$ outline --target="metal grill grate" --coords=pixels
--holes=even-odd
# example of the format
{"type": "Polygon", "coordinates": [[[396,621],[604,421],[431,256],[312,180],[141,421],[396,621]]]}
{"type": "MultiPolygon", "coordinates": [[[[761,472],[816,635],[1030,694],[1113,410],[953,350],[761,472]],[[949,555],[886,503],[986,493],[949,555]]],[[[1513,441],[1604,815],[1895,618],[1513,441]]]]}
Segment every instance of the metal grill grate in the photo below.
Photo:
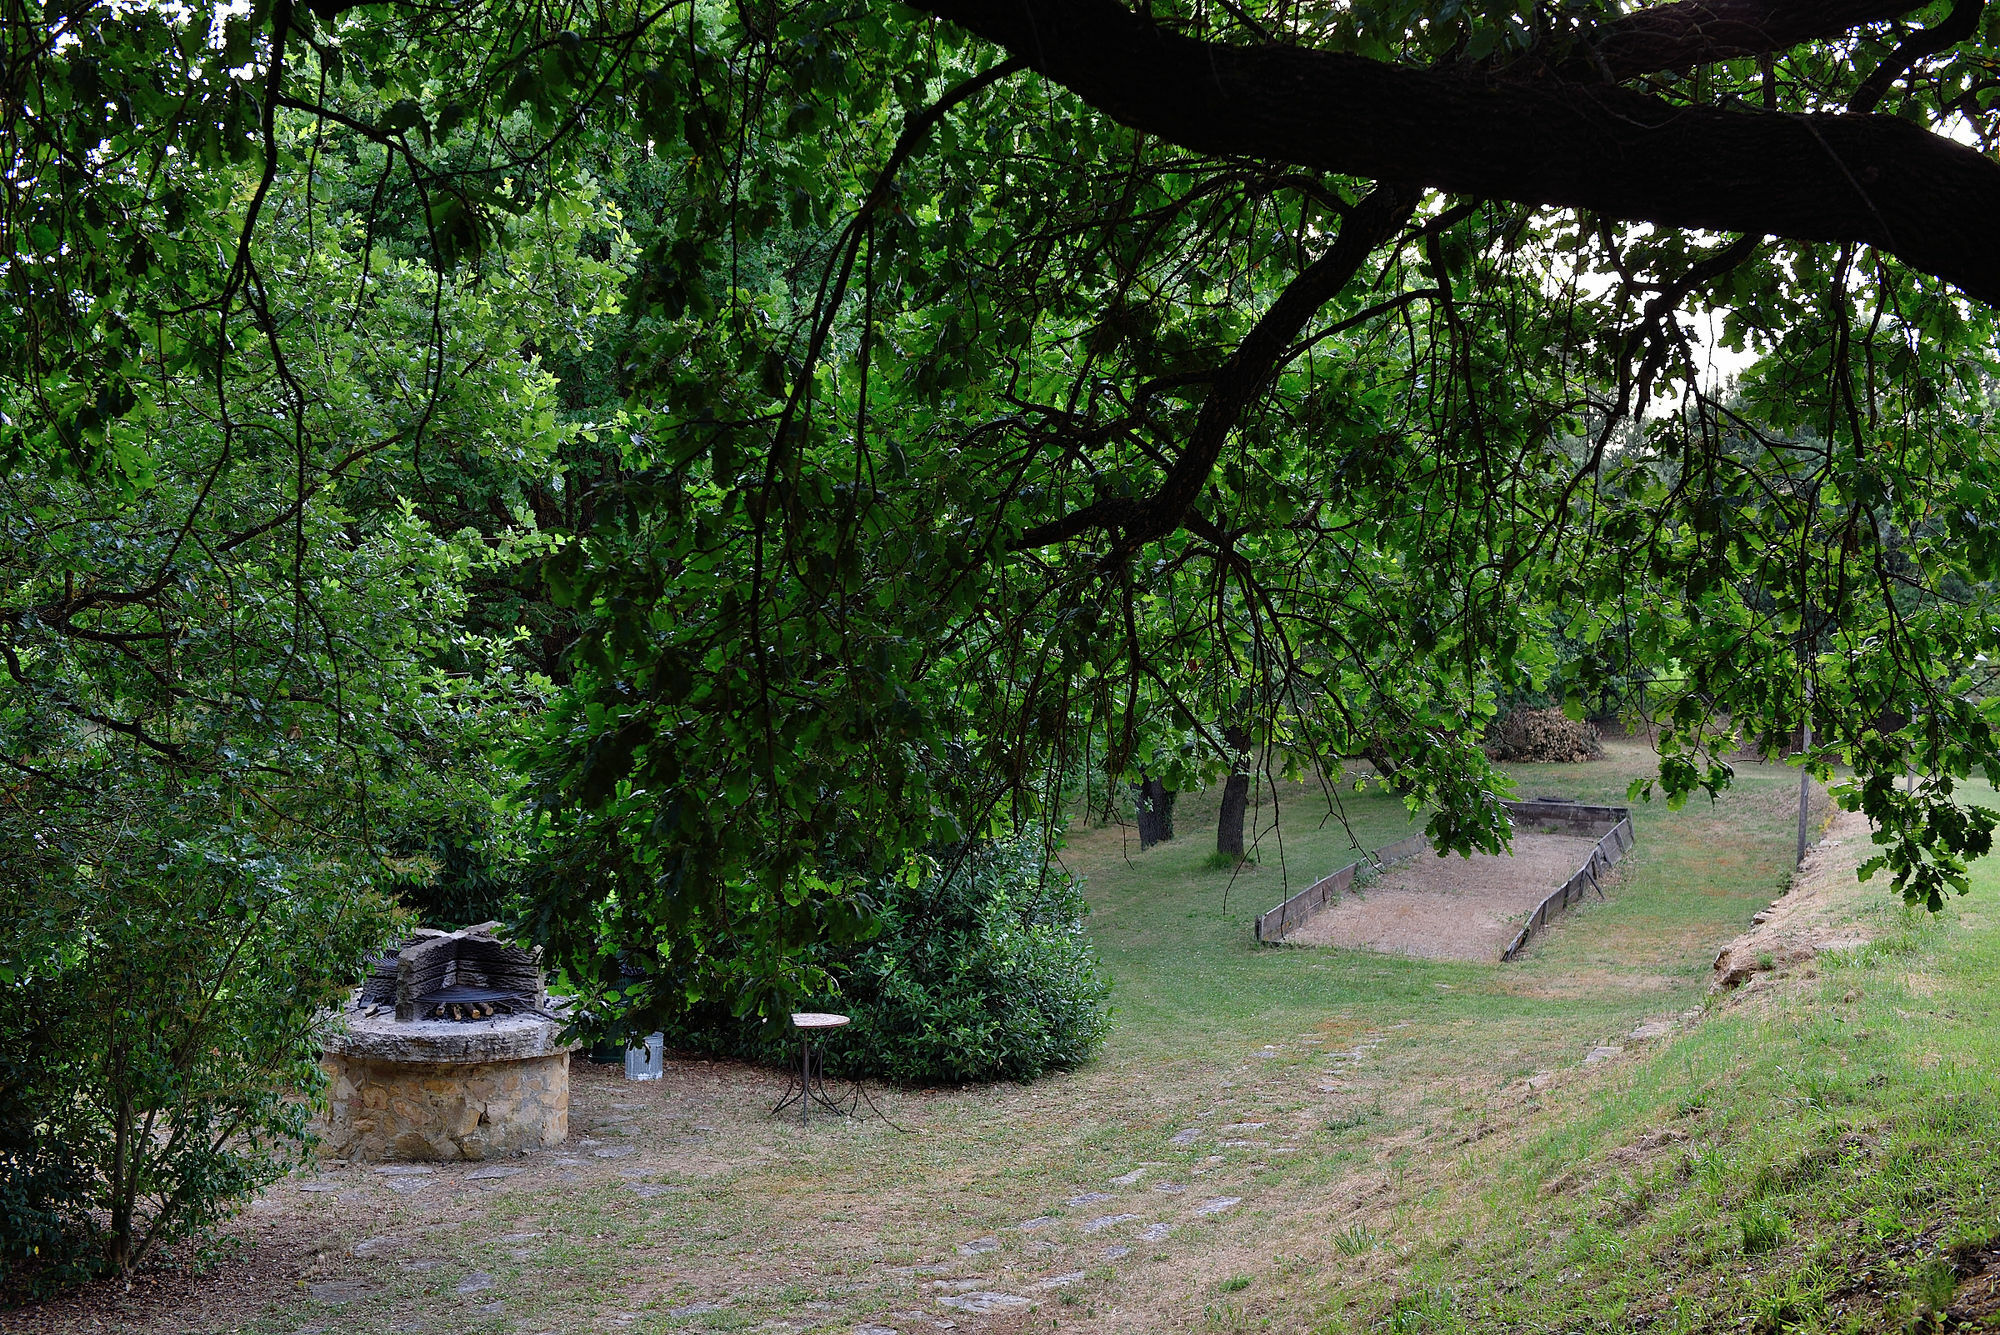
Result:
{"type": "Polygon", "coordinates": [[[471,1022],[543,1007],[546,998],[538,951],[505,944],[492,935],[499,924],[489,923],[451,933],[425,929],[396,952],[382,956],[363,985],[358,1000],[363,1008],[392,1006],[398,1021],[443,1020],[471,1022]]]}

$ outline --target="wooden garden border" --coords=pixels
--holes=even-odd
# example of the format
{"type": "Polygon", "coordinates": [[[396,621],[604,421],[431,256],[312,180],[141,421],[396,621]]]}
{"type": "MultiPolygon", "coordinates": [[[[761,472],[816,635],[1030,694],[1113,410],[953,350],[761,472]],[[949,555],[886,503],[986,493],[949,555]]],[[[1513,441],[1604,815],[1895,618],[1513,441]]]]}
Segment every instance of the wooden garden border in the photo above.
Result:
{"type": "MultiPolygon", "coordinates": [[[[1629,808],[1592,805],[1559,799],[1538,798],[1503,803],[1517,830],[1565,834],[1581,837],[1598,836],[1598,843],[1581,867],[1538,905],[1534,913],[1501,954],[1502,962],[1513,960],[1532,938],[1551,918],[1595,888],[1602,894],[1598,873],[1615,865],[1634,844],[1629,808]]],[[[1430,849],[1429,839],[1420,833],[1383,847],[1333,872],[1255,919],[1254,934],[1259,943],[1278,944],[1286,934],[1348,890],[1363,865],[1386,865],[1430,849]]]]}
{"type": "Polygon", "coordinates": [[[1345,893],[1363,865],[1379,866],[1398,861],[1429,849],[1431,845],[1425,835],[1418,833],[1379,849],[1321,879],[1256,919],[1254,928],[1256,939],[1264,944],[1276,944],[1288,932],[1303,922],[1327,903],[1345,893]]]}
{"type": "MultiPolygon", "coordinates": [[[[1501,962],[1512,961],[1524,949],[1536,931],[1546,926],[1549,920],[1593,889],[1602,897],[1598,874],[1615,865],[1633,845],[1634,837],[1628,809],[1619,807],[1585,807],[1580,804],[1538,802],[1508,805],[1532,809],[1535,814],[1528,819],[1545,819],[1552,825],[1587,826],[1592,833],[1602,829],[1599,840],[1581,867],[1558,888],[1545,898],[1501,954],[1501,962]],[[1568,817],[1546,809],[1553,806],[1570,808],[1568,817]]],[[[1518,827],[1523,813],[1515,813],[1518,827]]]]}

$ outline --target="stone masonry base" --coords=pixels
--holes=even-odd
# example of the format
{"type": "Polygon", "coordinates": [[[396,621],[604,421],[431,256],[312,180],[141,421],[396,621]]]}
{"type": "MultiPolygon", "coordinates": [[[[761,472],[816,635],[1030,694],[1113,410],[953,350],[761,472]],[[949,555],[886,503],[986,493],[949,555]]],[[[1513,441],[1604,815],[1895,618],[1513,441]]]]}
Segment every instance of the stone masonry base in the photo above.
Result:
{"type": "Polygon", "coordinates": [[[330,1076],[329,1106],[320,1123],[323,1152],[332,1157],[365,1160],[480,1160],[557,1146],[566,1139],[569,1092],[567,1051],[499,1062],[436,1064],[378,1061],[330,1052],[321,1061],[330,1076]]]}

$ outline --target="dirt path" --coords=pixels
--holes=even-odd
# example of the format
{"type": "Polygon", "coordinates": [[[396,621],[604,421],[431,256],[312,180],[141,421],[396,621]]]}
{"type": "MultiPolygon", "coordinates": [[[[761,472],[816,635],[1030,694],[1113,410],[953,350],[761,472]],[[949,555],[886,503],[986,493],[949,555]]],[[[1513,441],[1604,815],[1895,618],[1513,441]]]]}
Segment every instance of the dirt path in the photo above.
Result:
{"type": "Polygon", "coordinates": [[[1102,1073],[1021,1086],[879,1095],[912,1135],[872,1122],[799,1125],[766,1116],[784,1076],[730,1062],[671,1061],[664,1080],[639,1085],[578,1061],[572,1088],[572,1137],[562,1148],[490,1164],[332,1164],[272,1186],[231,1231],[250,1247],[204,1275],[152,1278],[127,1295],[108,1284],[28,1312],[0,1313],[0,1331],[58,1335],[105,1330],[161,1332],[510,1331],[536,1333],[738,1328],[861,1335],[939,1331],[1011,1332],[1050,1321],[1108,1330],[1158,1330],[1155,1307],[1096,1309],[1106,1284],[1173,1302],[1190,1266],[1232,1265],[1232,1237],[1250,1211],[1292,1207],[1277,1179],[1296,1173],[1332,1109],[1380,1102],[1382,1033],[1366,1030],[1333,1052],[1319,1033],[1263,1046],[1223,1086],[1137,1126],[1109,1156],[1031,1176],[963,1163],[958,1132],[1027,1127],[1047,1159],[1063,1159],[1097,1136],[1089,1121],[1115,1111],[1116,1094],[1102,1073]]]}
{"type": "Polygon", "coordinates": [[[1427,852],[1391,869],[1374,882],[1320,912],[1285,938],[1286,944],[1355,947],[1426,958],[1492,962],[1546,896],[1570,877],[1589,857],[1595,841],[1586,838],[1537,834],[1516,834],[1511,855],[1438,856],[1427,852]]]}

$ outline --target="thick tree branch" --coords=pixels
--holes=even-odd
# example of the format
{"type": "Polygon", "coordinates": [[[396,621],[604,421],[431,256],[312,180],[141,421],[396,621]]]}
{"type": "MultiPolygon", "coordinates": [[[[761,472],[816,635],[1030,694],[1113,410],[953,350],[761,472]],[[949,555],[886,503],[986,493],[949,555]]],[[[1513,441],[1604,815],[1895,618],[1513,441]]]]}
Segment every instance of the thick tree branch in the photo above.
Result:
{"type": "Polygon", "coordinates": [[[1249,157],[1379,180],[1409,181],[1464,195],[1591,210],[1612,218],[1667,226],[1874,245],[1986,302],[2000,304],[2000,248],[1991,244],[1993,219],[2000,216],[2000,162],[1903,121],[1880,116],[1767,114],[1678,105],[1623,87],[1455,68],[1418,69],[1303,48],[1206,43],[1165,29],[1111,0],[915,0],[919,7],[1004,47],[1114,120],[1200,152],[1249,157]]]}
{"type": "Polygon", "coordinates": [[[1685,69],[1721,60],[1779,53],[1808,41],[1838,37],[1864,24],[1889,20],[1924,7],[1909,0],[1683,0],[1639,10],[1606,24],[1587,39],[1597,60],[1614,78],[1622,80],[1654,72],[1685,69]]]}
{"type": "Polygon", "coordinates": [[[1126,551],[1178,529],[1199,497],[1230,434],[1251,404],[1265,391],[1308,320],[1349,283],[1374,250],[1390,239],[1409,219],[1421,191],[1398,184],[1381,184],[1350,211],[1333,246],[1289,283],[1215,374],[1186,446],[1155,493],[1146,499],[1113,498],[1096,502],[1059,519],[1027,530],[1015,544],[1016,549],[1042,546],[1101,530],[1116,530],[1126,551]]]}

